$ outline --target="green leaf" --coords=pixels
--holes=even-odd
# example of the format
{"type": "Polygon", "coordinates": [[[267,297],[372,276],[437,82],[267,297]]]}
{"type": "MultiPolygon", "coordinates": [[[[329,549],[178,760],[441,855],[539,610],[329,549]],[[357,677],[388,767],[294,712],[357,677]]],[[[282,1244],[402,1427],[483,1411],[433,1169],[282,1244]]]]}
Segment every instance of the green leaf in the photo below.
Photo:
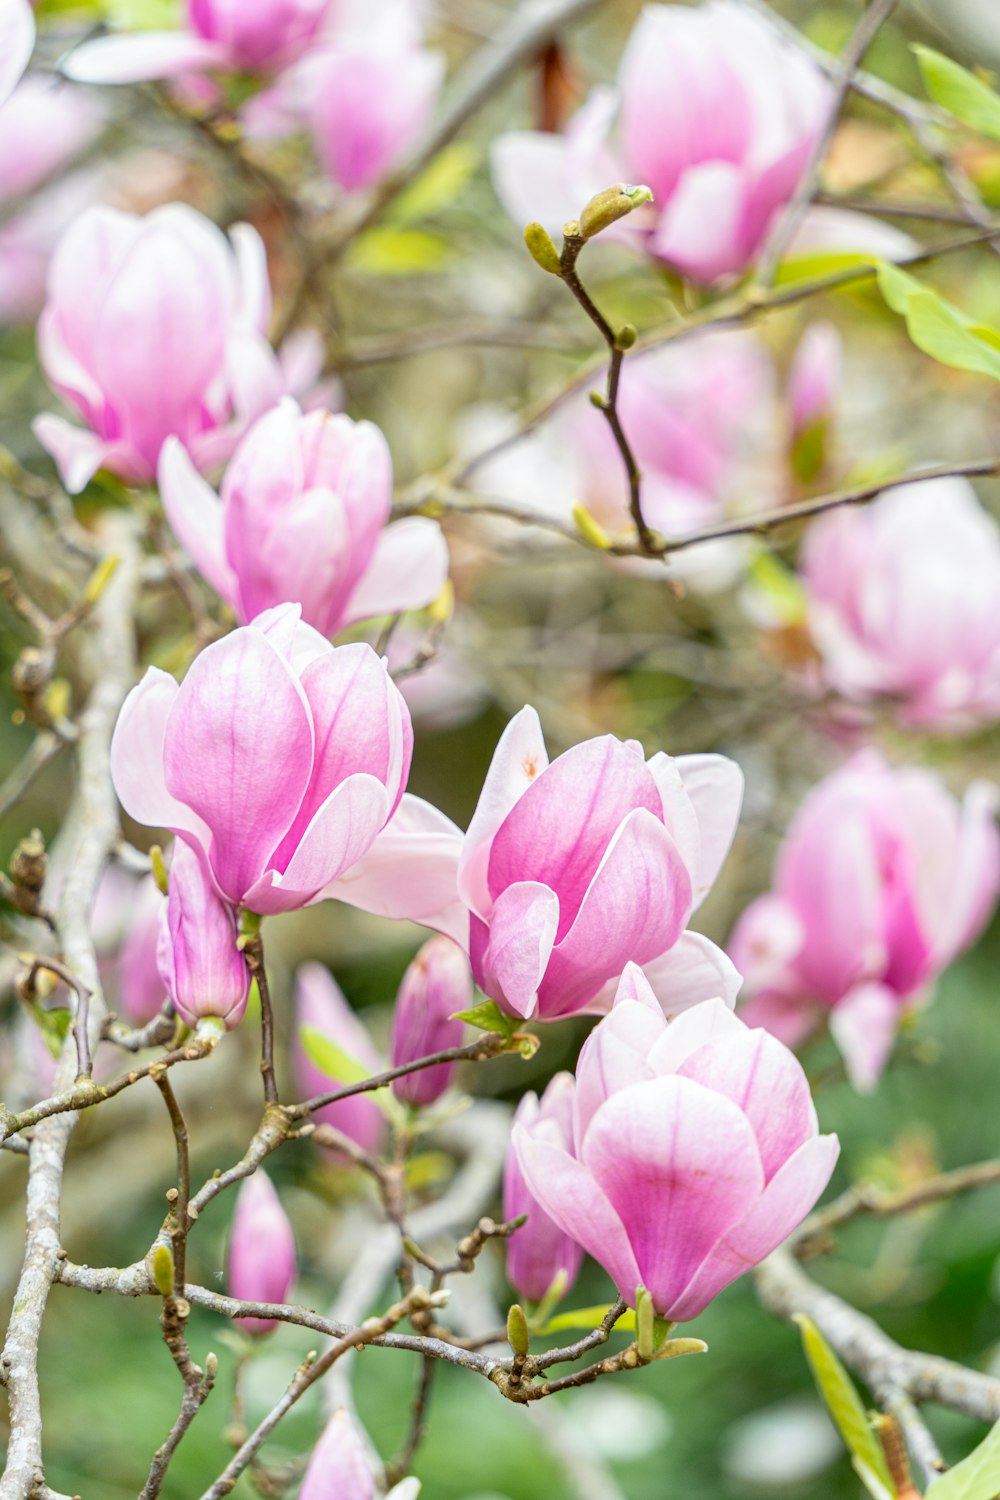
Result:
{"type": "Polygon", "coordinates": [[[927,1500],[993,1500],[1000,1491],[1000,1421],[991,1430],[981,1444],[966,1458],[933,1482],[927,1492],[927,1500]]]}
{"type": "Polygon", "coordinates": [[[779,286],[816,281],[848,271],[864,268],[876,269],[877,257],[863,251],[831,250],[805,253],[783,261],[777,271],[774,283],[779,286]]]}
{"type": "Polygon", "coordinates": [[[351,269],[369,275],[382,276],[424,274],[442,269],[450,257],[451,248],[447,239],[424,229],[384,225],[371,228],[355,240],[345,259],[351,269]]]}
{"type": "Polygon", "coordinates": [[[910,337],[915,345],[932,358],[947,366],[985,375],[1000,381],[1000,333],[973,320],[909,274],[886,262],[880,262],[877,273],[879,288],[888,306],[905,318],[910,337]]]}
{"type": "MultiPolygon", "coordinates": [[[[567,1311],[549,1319],[542,1327],[533,1329],[536,1334],[545,1335],[567,1331],[590,1331],[598,1327],[610,1310],[607,1306],[598,1305],[567,1311]]],[[[631,1332],[635,1331],[636,1325],[635,1313],[628,1308],[615,1325],[616,1330],[631,1332]]]]}
{"type": "Polygon", "coordinates": [[[849,1375],[817,1326],[808,1316],[799,1313],[794,1320],[800,1328],[805,1353],[824,1401],[852,1457],[856,1458],[892,1491],[890,1477],[882,1449],[869,1424],[865,1409],[849,1375]]]}
{"type": "Polygon", "coordinates": [[[469,142],[455,142],[437,154],[430,164],[396,201],[391,216],[397,222],[406,223],[428,218],[451,206],[460,196],[464,188],[476,170],[479,162],[479,151],[469,142]]]}
{"type": "Polygon", "coordinates": [[[929,47],[915,44],[914,49],[926,88],[931,98],[959,121],[981,134],[1000,140],[1000,96],[972,73],[953,60],[929,47]]]}
{"type": "Polygon", "coordinates": [[[807,605],[807,598],[805,590],[796,573],[785,565],[773,552],[762,551],[754,559],[748,571],[748,578],[755,591],[759,592],[770,613],[785,625],[796,625],[805,620],[807,605]]]}
{"type": "Polygon", "coordinates": [[[498,1032],[509,1039],[514,1033],[518,1025],[517,1019],[502,1012],[494,1001],[487,1000],[471,1008],[454,1014],[449,1018],[461,1020],[485,1032],[498,1032]]]}
{"type": "Polygon", "coordinates": [[[877,1475],[861,1460],[856,1456],[852,1458],[852,1466],[873,1500],[896,1500],[895,1496],[878,1475],[877,1475]]]}
{"type": "Polygon", "coordinates": [[[371,1077],[371,1069],[352,1057],[326,1035],[314,1027],[303,1024],[299,1029],[299,1039],[307,1057],[333,1084],[347,1087],[371,1077]]]}

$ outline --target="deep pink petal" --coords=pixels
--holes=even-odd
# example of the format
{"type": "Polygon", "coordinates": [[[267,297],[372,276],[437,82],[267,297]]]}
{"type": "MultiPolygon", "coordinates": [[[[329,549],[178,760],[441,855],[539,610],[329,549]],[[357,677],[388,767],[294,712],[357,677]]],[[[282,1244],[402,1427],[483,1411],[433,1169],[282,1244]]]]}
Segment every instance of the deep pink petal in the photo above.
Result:
{"type": "Polygon", "coordinates": [[[583,1164],[593,1175],[628,1232],[642,1281],[661,1316],[673,1318],[675,1301],[716,1242],[740,1220],[763,1189],[763,1176],[753,1130],[736,1104],[686,1078],[671,1076],[637,1084],[612,1096],[591,1120],[583,1145],[583,1164]]]}
{"type": "Polygon", "coordinates": [[[635,1290],[642,1278],[624,1225],[591,1173],[565,1150],[549,1141],[532,1136],[522,1127],[514,1127],[511,1142],[530,1192],[552,1220],[606,1269],[617,1287],[629,1301],[634,1302],[635,1290]]]}
{"type": "Polygon", "coordinates": [[[735,1025],[691,1053],[678,1067],[677,1072],[732,1100],[745,1113],[755,1134],[766,1181],[770,1181],[786,1159],[816,1132],[816,1119],[807,1079],[799,1062],[785,1046],[765,1030],[750,1030],[728,1012],[724,1012],[735,1025]]]}
{"type": "Polygon", "coordinates": [[[654,814],[641,807],[628,814],[612,838],[586,892],[569,932],[556,944],[539,998],[541,1012],[549,1017],[589,1007],[612,976],[618,974],[629,960],[642,964],[664,953],[679,938],[690,910],[691,888],[689,874],[668,831],[654,814]]]}
{"type": "Polygon", "coordinates": [[[299,838],[283,872],[270,871],[265,880],[257,882],[246,895],[245,903],[249,909],[265,914],[298,908],[316,899],[322,889],[350,868],[369,848],[389,817],[390,805],[385,785],[373,776],[357,773],[349,776],[334,789],[299,838]]]}
{"type": "Polygon", "coordinates": [[[488,930],[479,919],[473,919],[471,957],[476,981],[485,992],[519,1016],[528,1017],[535,1012],[539,989],[552,951],[559,918],[559,899],[545,886],[536,882],[523,882],[508,887],[495,902],[488,930]]]}
{"type": "Polygon", "coordinates": [[[697,1316],[722,1289],[761,1261],[787,1238],[812,1208],[828,1183],[839,1153],[839,1142],[836,1136],[820,1136],[805,1142],[783,1166],[740,1222],[720,1238],[676,1301],[671,1315],[677,1321],[687,1321],[697,1316]]]}
{"type": "Polygon", "coordinates": [[[167,788],[202,817],[212,833],[210,860],[220,887],[230,900],[239,903],[272,862],[273,852],[294,820],[309,782],[313,759],[313,727],[307,703],[294,675],[264,633],[252,627],[246,627],[204,649],[190,668],[167,721],[163,756],[167,788]]]}
{"type": "Polygon", "coordinates": [[[469,908],[484,917],[489,916],[490,898],[487,883],[487,867],[493,839],[504,820],[520,798],[549,764],[540,723],[535,709],[526,705],[507,725],[495,749],[465,841],[458,873],[459,893],[469,908]]]}
{"type": "MultiPolygon", "coordinates": [[[[533,782],[510,812],[493,838],[488,867],[488,887],[493,899],[507,886],[521,880],[538,881],[556,892],[560,903],[559,941],[568,933],[611,842],[629,813],[642,808],[659,820],[663,816],[659,793],[639,750],[607,736],[577,745],[564,753],[533,782]]],[[[626,943],[622,959],[642,960],[626,943]]]]}

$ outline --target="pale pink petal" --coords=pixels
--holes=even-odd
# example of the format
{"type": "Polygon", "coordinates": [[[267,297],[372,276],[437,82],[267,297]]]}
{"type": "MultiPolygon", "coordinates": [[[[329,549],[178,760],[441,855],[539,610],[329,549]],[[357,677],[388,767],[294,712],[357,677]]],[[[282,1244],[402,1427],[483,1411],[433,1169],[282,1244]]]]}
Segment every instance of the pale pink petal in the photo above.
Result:
{"type": "Polygon", "coordinates": [[[219,44],[204,40],[187,31],[166,32],[140,31],[131,34],[105,37],[86,42],[75,48],[61,62],[59,71],[76,82],[90,84],[125,84],[149,80],[176,77],[186,72],[222,68],[226,65],[226,51],[219,44]]]}
{"type": "Polygon", "coordinates": [[[457,873],[462,844],[462,831],[443,814],[423,800],[405,793],[394,817],[376,839],[366,854],[348,871],[324,890],[325,897],[338,899],[376,915],[414,921],[451,936],[467,951],[469,943],[469,916],[457,893],[457,873]]]}
{"type": "Polygon", "coordinates": [[[763,1176],[752,1128],[740,1109],[732,1102],[686,1078],[673,1076],[636,1084],[612,1096],[592,1118],[583,1143],[583,1161],[626,1228],[643,1284],[650,1291],[658,1314],[673,1318],[675,1301],[718,1239],[740,1220],[763,1189],[763,1176]]]}
{"type": "Polygon", "coordinates": [[[207,849],[210,839],[209,829],[193,809],[175,797],[167,788],[164,772],[164,743],[168,718],[179,693],[177,682],[165,672],[151,667],[129,694],[120,712],[112,740],[110,755],[111,772],[116,792],[126,812],[140,824],[158,828],[168,828],[188,835],[207,849]]]}
{"type": "Polygon", "coordinates": [[[828,1183],[839,1154],[839,1142],[836,1136],[820,1136],[807,1141],[787,1160],[741,1221],[721,1237],[675,1302],[671,1316],[677,1321],[687,1321],[697,1316],[724,1287],[759,1263],[788,1237],[812,1208],[828,1183]]]}
{"type": "Polygon", "coordinates": [[[246,893],[244,903],[248,909],[267,914],[298,908],[317,898],[323,888],[351,867],[368,850],[387,818],[390,805],[386,787],[372,775],[354,774],[337,786],[318,810],[300,837],[283,873],[272,870],[246,893]]]}
{"type": "Polygon", "coordinates": [[[169,437],[162,448],[158,468],[158,483],[165,514],[175,534],[203,576],[227,603],[232,604],[236,597],[236,579],[226,558],[223,534],[223,508],[219,497],[197,471],[182,443],[177,438],[169,437]]]}
{"type": "Polygon", "coordinates": [[[721,999],[713,998],[704,1001],[681,1013],[666,1026],[649,1052],[649,1062],[657,1075],[673,1073],[680,1069],[690,1056],[708,1043],[742,1033],[744,1028],[741,1022],[721,999]]]}
{"type": "Polygon", "coordinates": [[[539,718],[534,708],[526,705],[507,725],[497,745],[465,840],[458,871],[459,893],[468,907],[483,917],[489,915],[490,899],[487,884],[487,867],[494,836],[515,804],[549,763],[539,718]]]}
{"type": "Polygon", "coordinates": [[[237,904],[268,867],[273,853],[292,821],[307,787],[313,755],[313,725],[300,683],[268,638],[260,630],[245,628],[205,648],[191,666],[169,716],[164,737],[163,758],[167,788],[202,817],[212,832],[211,864],[224,895],[237,904]]]}
{"type": "Polygon", "coordinates": [[[477,983],[490,995],[523,1017],[531,1016],[536,1009],[538,993],[552,950],[559,919],[559,900],[548,887],[536,882],[523,882],[510,885],[496,900],[488,928],[473,916],[471,930],[471,958],[477,983]]]}
{"type": "Polygon", "coordinates": [[[353,591],[346,605],[344,619],[345,624],[375,616],[422,608],[438,597],[448,577],[449,555],[444,535],[436,522],[422,517],[412,517],[397,521],[381,533],[368,566],[353,591]]]}
{"type": "Polygon", "coordinates": [[[28,64],[34,47],[35,37],[34,14],[27,0],[0,0],[0,105],[6,100],[16,85],[28,64]]]}
{"type": "Polygon", "coordinates": [[[75,426],[62,417],[47,412],[32,419],[31,428],[36,438],[55,461],[65,488],[71,494],[76,494],[83,490],[99,469],[113,464],[117,468],[116,460],[129,454],[127,447],[119,443],[106,441],[88,430],[75,426]]]}
{"type": "Polygon", "coordinates": [[[871,983],[855,987],[834,1007],[829,1020],[830,1031],[843,1057],[850,1082],[861,1092],[869,1092],[876,1084],[888,1060],[904,1008],[896,994],[881,984],[871,983]]]}
{"type": "Polygon", "coordinates": [[[751,993],[782,982],[792,970],[793,962],[801,950],[805,937],[804,925],[793,905],[781,896],[764,895],[751,903],[740,917],[730,939],[729,951],[734,963],[742,974],[751,993]]]}
{"type": "Polygon", "coordinates": [[[522,1127],[515,1127],[510,1140],[531,1194],[555,1223],[606,1269],[617,1287],[627,1299],[634,1302],[636,1285],[642,1280],[625,1226],[591,1173],[562,1148],[546,1140],[532,1136],[522,1127]]]}
{"type": "Polygon", "coordinates": [[[684,788],[694,807],[700,834],[700,848],[698,866],[692,872],[696,907],[713,884],[730,848],[738,823],[742,805],[744,782],[742,770],[736,762],[726,756],[711,754],[677,756],[676,763],[684,788]]]}
{"type": "Polygon", "coordinates": [[[724,951],[700,933],[685,930],[667,952],[643,965],[643,971],[665,1015],[671,1018],[709,998],[720,997],[729,1008],[733,1007],[742,982],[741,975],[724,951]]]}
{"type": "Polygon", "coordinates": [[[766,1031],[748,1029],[726,1011],[735,1025],[728,1035],[717,1036],[689,1055],[680,1066],[677,1072],[733,1100],[748,1118],[757,1140],[766,1181],[770,1181],[787,1157],[816,1132],[816,1120],[808,1082],[799,1062],[785,1046],[766,1031]]]}
{"type": "Polygon", "coordinates": [[[982,930],[996,904],[1000,878],[1000,835],[996,822],[999,789],[992,783],[980,780],[969,786],[962,808],[956,863],[952,870],[947,901],[935,936],[934,957],[937,964],[945,965],[972,943],[982,930]]]}
{"type": "Polygon", "coordinates": [[[653,252],[695,280],[707,284],[725,275],[741,271],[745,264],[741,240],[742,220],[746,182],[743,169],[729,162],[716,161],[689,168],[665,208],[651,241],[653,252]]]}

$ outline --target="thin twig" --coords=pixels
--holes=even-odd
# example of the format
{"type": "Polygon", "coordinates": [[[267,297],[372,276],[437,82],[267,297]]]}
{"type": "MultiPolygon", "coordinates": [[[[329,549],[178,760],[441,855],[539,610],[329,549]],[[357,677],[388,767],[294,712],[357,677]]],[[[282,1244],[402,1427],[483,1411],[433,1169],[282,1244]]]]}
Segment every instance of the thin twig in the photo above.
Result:
{"type": "Polygon", "coordinates": [[[854,1218],[863,1215],[882,1217],[907,1213],[975,1189],[1000,1183],[1000,1159],[992,1159],[936,1175],[905,1189],[893,1192],[871,1184],[857,1184],[803,1221],[790,1243],[797,1253],[808,1253],[809,1245],[854,1218]]]}
{"type": "Polygon", "coordinates": [[[274,1062],[274,1031],[273,1012],[266,970],[262,933],[258,928],[248,940],[243,941],[243,951],[251,976],[256,979],[261,1011],[261,1055],[260,1070],[262,1075],[265,1101],[266,1106],[277,1105],[279,1101],[274,1062]]]}
{"type": "Polygon", "coordinates": [[[289,1107],[288,1112],[291,1119],[300,1119],[327,1105],[387,1086],[397,1079],[418,1071],[441,1064],[465,1061],[479,1062],[495,1058],[509,1049],[508,1039],[500,1033],[488,1032],[469,1044],[436,1052],[396,1068],[392,1068],[351,1085],[315,1096],[303,1102],[289,1107]]]}
{"type": "Polygon", "coordinates": [[[811,152],[808,164],[788,205],[779,216],[759,258],[756,274],[757,285],[767,288],[773,284],[775,274],[795,236],[820,186],[822,167],[833,139],[852,80],[866,53],[899,0],[873,0],[866,8],[845,48],[838,66],[827,118],[811,152]]]}
{"type": "Polygon", "coordinates": [[[64,738],[47,729],[37,734],[29,749],[22,758],[13,768],[0,786],[0,818],[4,817],[20,800],[28,790],[36,778],[64,747],[67,742],[64,738]]]}

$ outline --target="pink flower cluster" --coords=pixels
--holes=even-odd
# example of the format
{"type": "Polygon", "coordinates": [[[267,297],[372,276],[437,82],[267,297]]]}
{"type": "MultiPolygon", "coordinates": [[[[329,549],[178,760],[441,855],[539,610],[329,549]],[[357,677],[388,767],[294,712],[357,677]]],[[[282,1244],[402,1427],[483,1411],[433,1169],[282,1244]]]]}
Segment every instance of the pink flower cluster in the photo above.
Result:
{"type": "Polygon", "coordinates": [[[926,999],[937,975],[977,937],[993,909],[1000,886],[1000,839],[994,819],[998,790],[988,782],[974,782],[960,806],[931,772],[916,768],[893,769],[875,751],[864,751],[813,789],[794,818],[776,863],[773,891],[750,904],[733,933],[729,952],[745,978],[745,1020],[764,1026],[794,1046],[826,1019],[856,1085],[871,1088],[886,1063],[899,1022],[906,1011],[926,999]]]}
{"type": "MultiPolygon", "coordinates": [[[[500,137],[493,147],[494,184],[506,208],[519,221],[539,220],[554,232],[575,216],[592,195],[615,180],[646,183],[653,191],[654,205],[643,212],[641,235],[650,253],[702,284],[740,273],[753,262],[778,213],[793,196],[834,102],[831,87],[814,63],[751,12],[729,0],[708,0],[696,8],[654,3],[643,8],[623,55],[616,90],[597,89],[561,136],[519,131],[500,137]],[[620,124],[616,147],[607,140],[616,113],[620,124]]],[[[638,214],[622,232],[634,236],[638,214]]]]}
{"type": "Polygon", "coordinates": [[[332,180],[347,192],[370,186],[400,161],[416,142],[431,117],[443,76],[443,57],[422,47],[418,17],[410,0],[380,0],[374,7],[320,0],[186,0],[186,28],[173,32],[148,31],[93,40],[78,47],[63,64],[68,77],[91,84],[120,84],[158,78],[186,78],[192,75],[245,74],[271,77],[272,86],[252,99],[243,113],[250,133],[272,137],[305,127],[312,138],[318,158],[332,180]]]}
{"type": "Polygon", "coordinates": [[[634,1306],[637,1287],[646,1287],[660,1316],[676,1322],[692,1319],[726,1286],[769,1254],[801,1221],[826,1187],[840,1146],[834,1136],[819,1136],[807,1079],[792,1053],[764,1030],[749,1030],[719,999],[704,1000],[669,1023],[640,969],[627,965],[609,1015],[597,1025],[581,1051],[574,1082],[565,1076],[551,1084],[542,1105],[523,1105],[512,1136],[514,1161],[508,1165],[504,1208],[528,1209],[528,1222],[513,1238],[508,1263],[512,1283],[528,1297],[542,1296],[558,1268],[573,1280],[581,1246],[608,1271],[621,1294],[634,1306]]]}

